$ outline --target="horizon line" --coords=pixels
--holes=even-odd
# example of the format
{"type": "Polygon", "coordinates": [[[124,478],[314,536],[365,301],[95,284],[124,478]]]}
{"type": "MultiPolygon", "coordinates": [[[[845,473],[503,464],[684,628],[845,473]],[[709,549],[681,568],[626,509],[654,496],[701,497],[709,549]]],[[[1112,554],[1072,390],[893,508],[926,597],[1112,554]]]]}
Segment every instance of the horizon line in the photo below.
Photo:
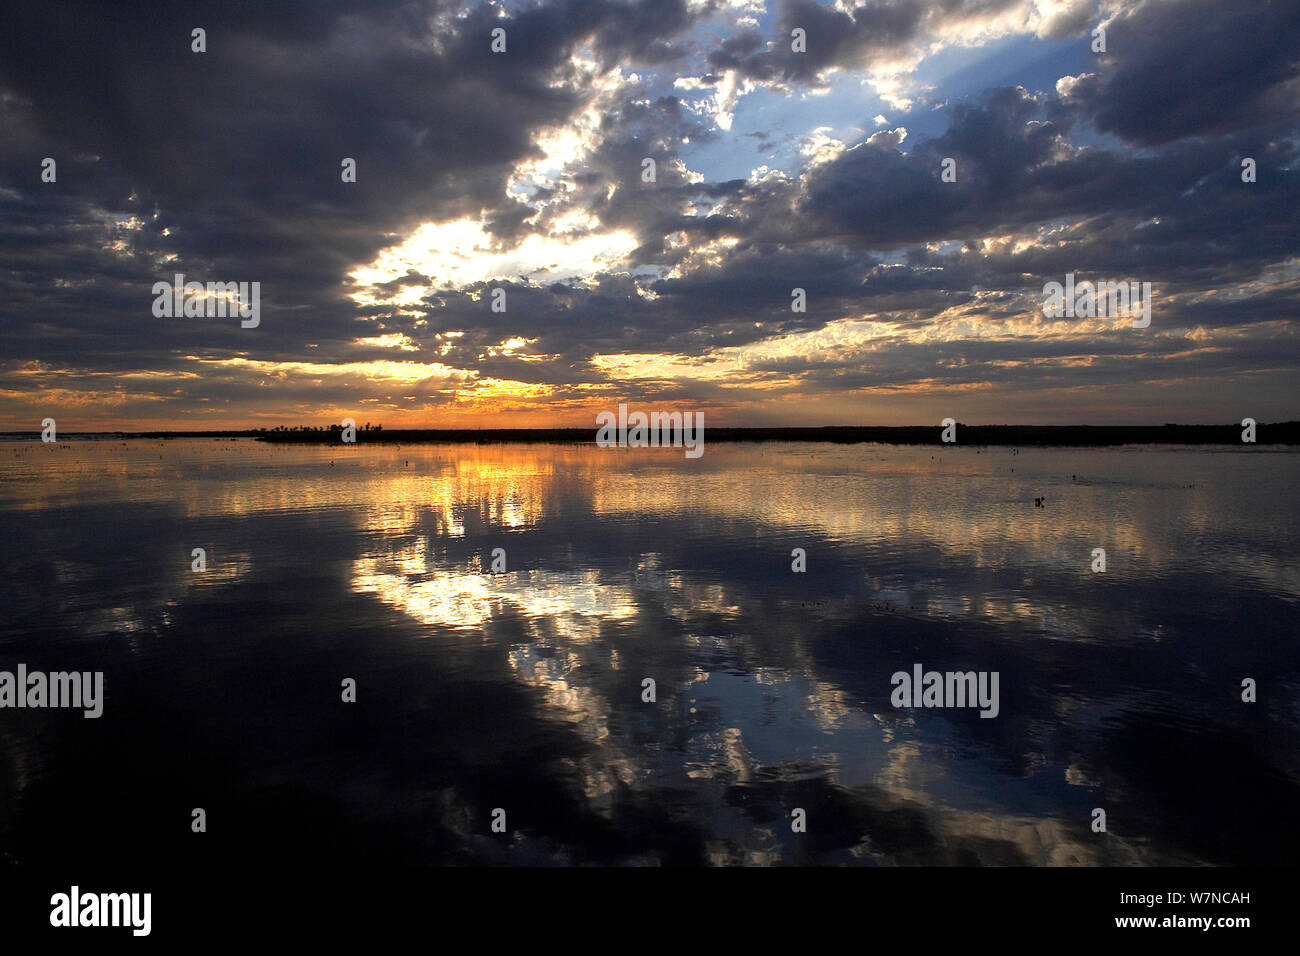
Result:
{"type": "MultiPolygon", "coordinates": [[[[153,435],[172,434],[203,435],[311,433],[341,428],[340,423],[331,422],[323,425],[302,423],[289,426],[247,426],[216,428],[175,428],[83,430],[66,433],[89,435],[153,435]]],[[[1057,429],[1074,428],[1107,429],[1231,428],[1242,428],[1245,421],[1219,422],[1166,422],[1155,424],[1093,424],[1085,422],[1039,424],[1004,422],[980,424],[955,420],[957,427],[989,429],[1057,429]]],[[[474,426],[397,426],[389,428],[379,423],[363,433],[430,432],[523,432],[584,431],[599,429],[598,425],[509,426],[492,427],[474,426]]],[[[717,430],[750,431],[869,430],[894,431],[921,429],[943,429],[944,423],[887,425],[866,424],[776,425],[716,425],[707,427],[717,430]]],[[[1257,428],[1300,426],[1300,418],[1266,422],[1251,419],[1257,428]]],[[[41,435],[42,428],[0,430],[0,436],[41,435]]],[[[363,429],[358,425],[355,430],[361,435],[363,429]]]]}
{"type": "MultiPolygon", "coordinates": [[[[949,447],[956,445],[1041,445],[1074,446],[1135,444],[1266,445],[1300,445],[1300,420],[1260,424],[1249,419],[1228,424],[1093,425],[1083,424],[1016,425],[1010,424],[974,425],[955,421],[951,440],[944,441],[949,419],[939,424],[896,426],[846,425],[794,426],[716,426],[699,429],[711,442],[830,442],[842,444],[868,443],[949,447]]],[[[286,426],[215,429],[68,431],[43,442],[42,431],[0,431],[0,438],[10,441],[37,440],[45,444],[76,440],[113,439],[251,439],[278,444],[511,443],[593,443],[602,429],[596,426],[477,428],[356,428],[352,439],[343,442],[341,425],[333,423],[323,426],[286,426]]]]}

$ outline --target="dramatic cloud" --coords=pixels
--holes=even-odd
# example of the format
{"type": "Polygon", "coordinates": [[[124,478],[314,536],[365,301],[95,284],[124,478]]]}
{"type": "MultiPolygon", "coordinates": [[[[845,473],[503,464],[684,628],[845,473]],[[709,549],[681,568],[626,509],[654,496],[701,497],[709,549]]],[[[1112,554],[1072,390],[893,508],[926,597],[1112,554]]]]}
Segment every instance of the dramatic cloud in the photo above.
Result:
{"type": "Polygon", "coordinates": [[[710,408],[714,423],[917,423],[948,414],[965,421],[1165,421],[1293,418],[1300,260],[1300,11],[1287,2],[945,0],[862,3],[571,0],[546,4],[413,2],[130,5],[63,2],[12,7],[0,19],[0,428],[31,429],[49,414],[65,429],[240,426],[363,417],[389,425],[591,425],[594,413],[625,397],[710,408]],[[152,287],[180,272],[193,281],[259,281],[261,320],[154,317],[152,287]],[[1046,316],[1042,287],[1067,277],[1152,283],[1152,324],[1142,330],[1122,316],[1046,316]],[[206,52],[192,51],[194,29],[205,30],[206,52]]]}

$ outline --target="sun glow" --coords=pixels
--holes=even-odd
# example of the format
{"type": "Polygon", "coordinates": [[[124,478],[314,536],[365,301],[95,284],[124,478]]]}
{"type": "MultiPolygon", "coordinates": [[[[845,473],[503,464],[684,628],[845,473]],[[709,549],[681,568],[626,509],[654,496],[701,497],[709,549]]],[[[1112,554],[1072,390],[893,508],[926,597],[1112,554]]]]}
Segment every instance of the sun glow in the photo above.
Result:
{"type": "MultiPolygon", "coordinates": [[[[350,295],[360,305],[409,305],[438,289],[460,289],[482,283],[495,281],[550,282],[588,278],[596,274],[616,269],[638,244],[635,236],[625,231],[570,233],[560,236],[529,235],[512,249],[501,249],[482,221],[464,220],[422,226],[406,240],[382,251],[371,264],[355,270],[349,277],[360,287],[350,295]],[[395,294],[375,287],[379,284],[392,282],[411,275],[412,279],[395,294]],[[414,277],[427,277],[427,286],[414,277]]],[[[562,222],[566,230],[592,222],[572,215],[562,222]]]]}

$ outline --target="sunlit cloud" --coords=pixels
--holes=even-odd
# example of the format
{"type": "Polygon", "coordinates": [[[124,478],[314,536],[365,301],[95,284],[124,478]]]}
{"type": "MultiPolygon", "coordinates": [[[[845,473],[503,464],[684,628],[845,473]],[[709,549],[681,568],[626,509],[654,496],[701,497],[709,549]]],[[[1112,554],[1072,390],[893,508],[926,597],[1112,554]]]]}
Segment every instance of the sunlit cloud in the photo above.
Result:
{"type": "Polygon", "coordinates": [[[517,246],[508,250],[494,248],[495,243],[482,221],[461,220],[422,226],[407,240],[382,252],[371,265],[355,270],[349,277],[362,288],[351,295],[361,305],[409,304],[413,297],[408,286],[401,300],[374,289],[377,284],[395,281],[413,272],[431,277],[432,283],[423,291],[427,294],[439,289],[458,289],[493,281],[520,281],[553,282],[587,278],[619,266],[637,244],[635,236],[623,230],[567,237],[528,236],[517,246]]]}

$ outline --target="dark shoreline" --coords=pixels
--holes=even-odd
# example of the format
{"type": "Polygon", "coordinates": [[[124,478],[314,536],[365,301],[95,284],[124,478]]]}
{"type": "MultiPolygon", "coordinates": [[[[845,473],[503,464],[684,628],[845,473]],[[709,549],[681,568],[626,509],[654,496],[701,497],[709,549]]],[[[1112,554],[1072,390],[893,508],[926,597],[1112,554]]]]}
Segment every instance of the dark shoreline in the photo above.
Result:
{"type": "MultiPolygon", "coordinates": [[[[957,423],[958,445],[993,446],[1067,446],[1074,447],[1157,444],[1241,446],[1242,425],[1076,426],[965,425],[957,423]]],[[[797,427],[708,427],[703,438],[708,443],[733,442],[826,442],[842,444],[869,443],[942,446],[940,425],[889,427],[855,426],[797,427]]],[[[476,443],[483,444],[516,443],[587,444],[595,442],[596,428],[520,429],[404,429],[356,431],[357,442],[367,444],[476,443]]],[[[59,441],[98,439],[218,439],[251,438],[271,443],[298,444],[341,444],[339,432],[326,429],[307,431],[250,430],[66,433],[59,441]]],[[[1300,421],[1260,424],[1256,428],[1256,444],[1300,445],[1300,421]]],[[[0,439],[40,439],[40,432],[0,432],[0,439]]]]}

